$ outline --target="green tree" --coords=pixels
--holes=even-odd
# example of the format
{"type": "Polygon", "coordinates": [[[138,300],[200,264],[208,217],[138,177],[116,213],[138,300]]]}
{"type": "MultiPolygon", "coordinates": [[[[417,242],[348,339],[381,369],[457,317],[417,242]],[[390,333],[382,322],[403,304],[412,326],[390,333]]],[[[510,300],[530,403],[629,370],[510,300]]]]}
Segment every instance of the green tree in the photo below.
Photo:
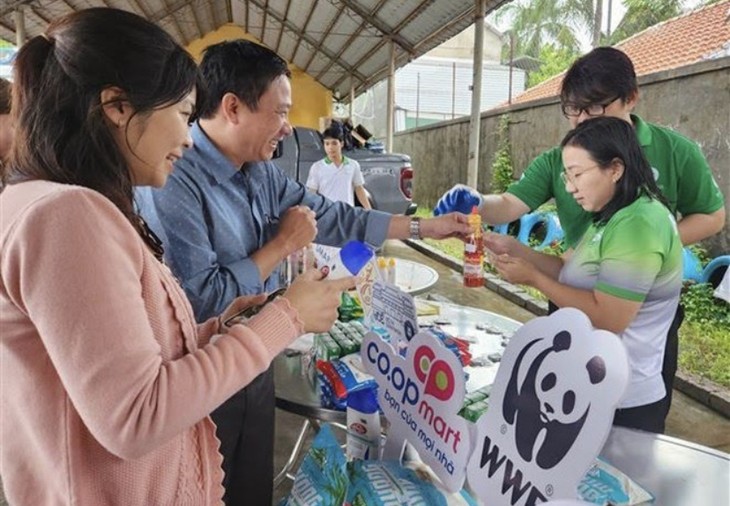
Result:
{"type": "Polygon", "coordinates": [[[491,171],[492,172],[491,189],[492,193],[503,193],[513,181],[513,167],[511,151],[511,144],[509,134],[509,114],[505,114],[500,119],[499,128],[497,133],[498,143],[498,148],[494,155],[491,171]]]}
{"type": "Polygon", "coordinates": [[[532,87],[558,74],[569,67],[572,63],[579,55],[578,51],[573,51],[569,49],[561,49],[556,47],[552,44],[548,44],[541,49],[539,57],[541,64],[539,70],[530,73],[528,80],[528,87],[532,87]]]}
{"type": "Polygon", "coordinates": [[[566,23],[565,2],[560,0],[515,0],[502,7],[496,14],[496,20],[510,19],[511,23],[510,31],[514,34],[514,54],[531,56],[537,58],[542,47],[547,44],[552,43],[563,49],[569,49],[577,52],[580,45],[573,29],[566,23]]]}
{"type": "Polygon", "coordinates": [[[609,43],[614,44],[661,22],[682,14],[683,0],[622,0],[627,9],[624,16],[614,32],[611,35],[609,43]]]}
{"type": "MultiPolygon", "coordinates": [[[[514,0],[498,10],[495,16],[497,21],[509,20],[511,24],[509,30],[514,36],[513,51],[515,56],[530,56],[541,60],[542,64],[538,71],[531,73],[528,85],[533,86],[565,70],[581,51],[579,40],[589,35],[593,47],[605,44],[613,44],[643,30],[648,27],[680,14],[686,0],[622,0],[627,10],[625,15],[614,33],[609,38],[602,32],[604,1],[608,2],[608,10],[612,2],[621,0],[514,0]]],[[[707,4],[712,3],[718,0],[707,0],[707,4]]],[[[509,47],[505,47],[505,53],[509,52],[509,47]]]]}

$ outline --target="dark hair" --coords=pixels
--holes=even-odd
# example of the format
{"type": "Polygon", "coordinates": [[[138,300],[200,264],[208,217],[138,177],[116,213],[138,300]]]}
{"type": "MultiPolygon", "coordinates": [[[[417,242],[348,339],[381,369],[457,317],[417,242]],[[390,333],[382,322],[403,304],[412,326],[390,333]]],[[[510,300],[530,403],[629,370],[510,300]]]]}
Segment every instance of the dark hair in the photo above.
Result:
{"type": "Polygon", "coordinates": [[[5,114],[9,114],[11,109],[11,83],[7,80],[3,78],[0,78],[0,115],[5,114]]]}
{"type": "Polygon", "coordinates": [[[330,126],[325,129],[323,133],[323,139],[334,139],[338,140],[342,142],[344,137],[343,127],[339,122],[333,121],[330,126]]]}
{"type": "Polygon", "coordinates": [[[260,99],[272,82],[281,76],[291,77],[286,61],[269,49],[247,40],[241,39],[219,43],[208,47],[205,51],[200,67],[206,83],[206,97],[199,109],[201,118],[212,118],[219,107],[225,93],[233,93],[252,111],[257,110],[260,99]]]}
{"type": "Polygon", "coordinates": [[[78,185],[94,189],[109,198],[130,221],[146,242],[152,246],[147,228],[134,209],[132,175],[106,123],[100,96],[102,90],[112,86],[120,88],[137,115],[181,101],[201,81],[195,62],[162,28],[132,13],[108,8],[92,8],[70,14],[51,24],[44,35],[35,37],[21,47],[15,59],[12,114],[15,119],[15,141],[9,162],[2,175],[2,184],[31,179],[38,179],[78,185]]]}
{"type": "Polygon", "coordinates": [[[668,207],[668,203],[656,183],[652,169],[642,151],[632,125],[621,119],[613,117],[597,117],[585,121],[566,134],[561,143],[561,148],[568,146],[579,147],[587,151],[592,159],[597,163],[601,170],[607,169],[618,160],[624,165],[624,171],[617,183],[615,195],[605,207],[594,214],[593,221],[604,224],[619,210],[629,205],[642,195],[658,200],[668,207]]]}
{"type": "Polygon", "coordinates": [[[638,90],[638,86],[634,67],[630,59],[625,53],[611,47],[598,47],[576,60],[567,71],[561,86],[561,102],[566,103],[573,103],[581,105],[598,104],[619,98],[625,102],[634,96],[638,90]]]}

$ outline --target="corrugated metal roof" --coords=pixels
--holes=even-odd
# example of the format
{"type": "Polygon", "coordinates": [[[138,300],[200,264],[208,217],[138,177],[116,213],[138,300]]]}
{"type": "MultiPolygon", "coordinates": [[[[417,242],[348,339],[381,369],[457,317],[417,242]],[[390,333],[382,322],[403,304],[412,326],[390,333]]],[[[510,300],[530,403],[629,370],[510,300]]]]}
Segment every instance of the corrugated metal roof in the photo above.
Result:
{"type": "MultiPolygon", "coordinates": [[[[159,24],[184,46],[229,23],[236,24],[313,77],[324,86],[345,99],[349,94],[351,78],[358,94],[387,76],[390,57],[390,39],[396,44],[396,69],[404,65],[457,34],[474,22],[475,0],[3,0],[0,10],[0,38],[15,42],[14,12],[21,6],[24,11],[27,37],[39,35],[51,21],[71,12],[94,6],[106,6],[132,11],[159,24]]],[[[486,0],[487,14],[510,0],[486,0]]]]}

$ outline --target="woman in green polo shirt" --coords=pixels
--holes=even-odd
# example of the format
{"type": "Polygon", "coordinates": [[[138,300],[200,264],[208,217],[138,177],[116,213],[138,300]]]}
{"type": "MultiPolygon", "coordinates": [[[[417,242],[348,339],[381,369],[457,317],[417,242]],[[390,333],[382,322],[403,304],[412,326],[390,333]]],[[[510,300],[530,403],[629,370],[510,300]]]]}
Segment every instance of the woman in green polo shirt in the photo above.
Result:
{"type": "Polygon", "coordinates": [[[631,369],[630,383],[615,415],[614,424],[663,433],[668,397],[661,375],[666,335],[678,304],[682,280],[681,245],[676,223],[657,185],[631,125],[618,118],[600,117],[583,122],[565,136],[561,144],[564,172],[562,176],[566,189],[584,210],[592,213],[592,222],[574,250],[570,250],[563,258],[542,254],[526,248],[519,250],[518,256],[501,255],[493,258],[494,265],[503,277],[513,283],[530,285],[540,290],[560,307],[575,307],[584,312],[596,327],[614,332],[622,339],[626,348],[631,369]]]}

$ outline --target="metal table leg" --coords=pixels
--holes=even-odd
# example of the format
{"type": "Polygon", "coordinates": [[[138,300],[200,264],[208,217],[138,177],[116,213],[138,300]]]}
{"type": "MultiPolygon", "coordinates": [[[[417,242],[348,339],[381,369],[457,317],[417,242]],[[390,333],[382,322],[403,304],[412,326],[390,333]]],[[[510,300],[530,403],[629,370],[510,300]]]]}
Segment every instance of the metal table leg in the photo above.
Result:
{"type": "MultiPolygon", "coordinates": [[[[308,432],[311,426],[310,420],[305,418],[294,446],[290,455],[287,461],[274,479],[274,487],[276,487],[286,478],[293,479],[294,475],[290,473],[294,465],[298,459],[308,432]]],[[[312,428],[316,432],[319,428],[319,424],[318,424],[312,428]]]]}

